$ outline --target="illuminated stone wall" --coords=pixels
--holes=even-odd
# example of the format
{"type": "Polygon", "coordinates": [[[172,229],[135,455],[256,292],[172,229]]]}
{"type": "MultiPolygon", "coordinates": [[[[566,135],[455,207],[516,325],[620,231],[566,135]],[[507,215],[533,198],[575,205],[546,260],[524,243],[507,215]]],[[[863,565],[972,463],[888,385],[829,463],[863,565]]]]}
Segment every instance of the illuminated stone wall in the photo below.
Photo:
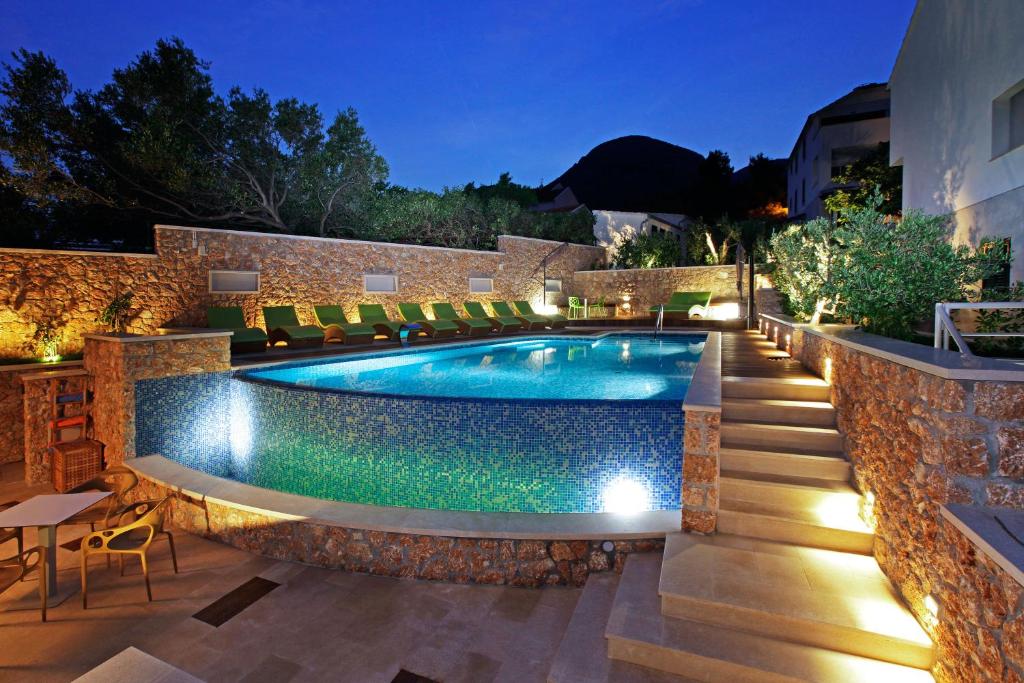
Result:
{"type": "Polygon", "coordinates": [[[720,433],[721,413],[688,409],[685,414],[684,449],[682,484],[682,530],[706,534],[716,531],[719,505],[720,453],[720,433]]]}
{"type": "MultiPolygon", "coordinates": [[[[0,249],[0,357],[30,357],[40,354],[38,331],[49,324],[62,335],[60,351],[65,354],[82,350],[82,334],[103,331],[96,317],[115,295],[131,290],[135,295],[128,331],[148,335],[163,326],[203,326],[206,305],[240,305],[251,325],[262,326],[262,305],[295,304],[302,323],[312,323],[312,305],[337,302],[353,317],[359,302],[383,303],[394,317],[398,301],[451,301],[458,304],[467,299],[525,299],[541,303],[544,258],[557,249],[547,264],[547,277],[563,279],[563,289],[572,290],[573,273],[604,258],[603,248],[507,236],[499,236],[497,252],[462,250],[381,243],[156,226],[154,255],[140,255],[0,249]],[[209,294],[208,285],[209,270],[258,270],[262,276],[260,293],[250,295],[209,294]],[[398,275],[398,294],[363,294],[363,273],[386,273],[398,275]],[[494,294],[469,294],[469,276],[493,277],[494,294]]],[[[562,302],[553,295],[549,303],[562,302]]]]}
{"type": "Polygon", "coordinates": [[[874,557],[937,643],[938,657],[934,672],[938,681],[1024,681],[1022,596],[1024,588],[993,566],[939,511],[946,503],[1024,509],[1024,382],[950,380],[883,358],[777,321],[765,321],[774,340],[784,347],[786,334],[791,335],[790,351],[803,365],[831,383],[832,400],[859,491],[866,495],[865,519],[875,527],[874,557]],[[925,597],[931,595],[939,605],[937,620],[925,607],[925,597]]]}
{"type": "Polygon", "coordinates": [[[631,301],[632,311],[638,313],[646,313],[651,306],[667,302],[674,291],[712,291],[714,302],[739,300],[736,282],[736,265],[645,269],[612,270],[593,270],[577,272],[572,280],[575,288],[570,294],[586,297],[591,301],[600,297],[619,303],[628,295],[631,301]]]}

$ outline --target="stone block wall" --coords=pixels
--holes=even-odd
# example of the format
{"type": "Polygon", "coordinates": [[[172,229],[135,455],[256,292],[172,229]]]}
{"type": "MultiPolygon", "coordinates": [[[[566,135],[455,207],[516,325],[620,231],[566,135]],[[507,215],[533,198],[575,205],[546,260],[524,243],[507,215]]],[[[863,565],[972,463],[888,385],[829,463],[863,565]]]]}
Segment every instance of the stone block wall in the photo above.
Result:
{"type": "Polygon", "coordinates": [[[172,496],[169,521],[177,528],[248,551],[277,559],[377,575],[464,583],[497,584],[530,587],[557,585],[582,586],[591,572],[621,571],[628,553],[660,551],[665,543],[659,538],[614,541],[608,550],[601,541],[479,538],[463,538],[387,532],[343,527],[312,520],[286,520],[240,507],[193,497],[142,476],[132,495],[138,500],[172,496]]]}
{"type": "Polygon", "coordinates": [[[686,410],[685,415],[683,475],[682,494],[682,530],[708,534],[716,531],[719,503],[720,452],[720,412],[686,410]]]}
{"type": "Polygon", "coordinates": [[[82,335],[102,330],[96,318],[113,297],[129,290],[135,294],[128,332],[150,335],[162,326],[183,327],[205,325],[206,305],[240,305],[251,325],[262,326],[262,305],[295,304],[302,323],[313,323],[312,305],[337,302],[353,317],[359,302],[382,303],[396,317],[395,303],[402,301],[525,299],[540,304],[545,257],[551,254],[547,267],[548,277],[562,277],[564,289],[572,290],[572,274],[604,258],[604,248],[569,244],[510,236],[498,237],[499,251],[491,252],[241,232],[156,226],[154,255],[111,254],[13,249],[0,249],[0,357],[28,357],[40,352],[35,338],[41,326],[52,326],[61,334],[60,352],[66,354],[83,349],[82,335]],[[261,273],[261,292],[251,295],[209,294],[208,289],[209,270],[255,270],[261,273]],[[363,273],[388,273],[398,275],[398,294],[364,294],[363,273]],[[468,287],[469,276],[493,277],[494,293],[470,295],[468,287]]]}
{"type": "Polygon", "coordinates": [[[704,266],[646,269],[610,270],[592,270],[577,272],[572,280],[575,289],[572,293],[592,300],[601,297],[618,302],[626,295],[630,296],[631,308],[636,313],[646,313],[651,305],[667,302],[674,291],[712,291],[714,301],[737,301],[739,296],[736,284],[736,265],[721,266],[704,266]]]}
{"type": "Polygon", "coordinates": [[[790,324],[762,320],[770,336],[783,348],[790,334],[789,352],[811,371],[831,382],[832,399],[858,488],[865,496],[865,519],[875,527],[874,554],[880,566],[939,645],[935,677],[945,681],[977,680],[982,681],[1020,680],[1020,585],[1009,586],[980,553],[967,548],[960,532],[942,518],[939,507],[947,503],[1024,509],[1024,383],[946,379],[854,348],[790,324]],[[940,605],[937,619],[924,605],[929,594],[940,605]]]}
{"type": "Polygon", "coordinates": [[[143,337],[96,335],[88,335],[85,340],[84,368],[92,375],[94,396],[93,411],[95,438],[105,444],[105,459],[107,465],[119,464],[135,455],[135,382],[139,380],[211,372],[221,372],[230,369],[230,336],[227,332],[189,335],[170,335],[162,337],[143,337]]]}

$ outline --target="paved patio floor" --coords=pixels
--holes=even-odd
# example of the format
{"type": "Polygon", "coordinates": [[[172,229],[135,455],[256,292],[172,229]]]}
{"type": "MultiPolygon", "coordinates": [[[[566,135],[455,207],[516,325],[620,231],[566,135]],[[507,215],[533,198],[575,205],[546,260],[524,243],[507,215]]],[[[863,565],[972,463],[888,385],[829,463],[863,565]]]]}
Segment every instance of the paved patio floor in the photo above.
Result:
{"type": "MultiPolygon", "coordinates": [[[[9,610],[20,594],[36,591],[35,579],[0,595],[0,681],[64,681],[73,679],[131,645],[207,681],[316,681],[391,682],[401,669],[448,683],[459,681],[544,681],[581,591],[567,588],[529,589],[443,584],[360,575],[266,559],[182,532],[176,535],[181,573],[174,575],[166,543],[155,543],[150,562],[154,601],[148,604],[139,566],[132,562],[123,578],[96,559],[90,572],[90,609],[82,611],[80,592],[49,612],[49,623],[40,623],[38,609],[9,610]],[[282,584],[217,628],[191,616],[255,576],[282,584]]],[[[0,503],[49,492],[48,487],[28,488],[21,482],[21,464],[0,466],[0,503]]],[[[62,548],[58,550],[59,582],[76,582],[80,554],[62,548]]],[[[60,527],[58,542],[64,543],[83,535],[87,527],[60,527]]],[[[15,554],[14,541],[0,545],[0,558],[15,554]]],[[[35,544],[35,530],[28,529],[26,545],[35,544]]]]}

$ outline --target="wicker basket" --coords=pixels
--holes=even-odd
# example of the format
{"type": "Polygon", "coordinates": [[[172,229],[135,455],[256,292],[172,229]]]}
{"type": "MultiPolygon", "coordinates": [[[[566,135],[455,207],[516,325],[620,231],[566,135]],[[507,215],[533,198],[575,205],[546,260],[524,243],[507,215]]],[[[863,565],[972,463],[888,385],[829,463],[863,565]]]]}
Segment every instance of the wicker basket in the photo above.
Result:
{"type": "Polygon", "coordinates": [[[88,439],[83,439],[75,441],[55,444],[51,446],[52,458],[52,481],[55,489],[59,492],[63,493],[79,485],[100,474],[103,468],[103,444],[97,441],[88,439]]]}

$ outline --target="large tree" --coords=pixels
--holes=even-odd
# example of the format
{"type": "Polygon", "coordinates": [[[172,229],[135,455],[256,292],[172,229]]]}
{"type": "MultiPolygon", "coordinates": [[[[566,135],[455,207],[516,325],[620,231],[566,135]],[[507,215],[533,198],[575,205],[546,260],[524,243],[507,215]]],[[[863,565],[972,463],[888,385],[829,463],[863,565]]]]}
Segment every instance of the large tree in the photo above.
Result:
{"type": "Polygon", "coordinates": [[[74,91],[65,73],[47,55],[22,50],[14,54],[0,85],[0,151],[5,152],[1,181],[41,208],[58,204],[97,205],[197,223],[322,235],[339,232],[387,179],[387,166],[367,138],[353,109],[338,113],[327,126],[317,106],[290,99],[274,101],[262,89],[247,94],[234,87],[224,99],[215,92],[207,65],[178,39],[162,40],[123,69],[115,70],[110,83],[95,91],[74,91]]]}

